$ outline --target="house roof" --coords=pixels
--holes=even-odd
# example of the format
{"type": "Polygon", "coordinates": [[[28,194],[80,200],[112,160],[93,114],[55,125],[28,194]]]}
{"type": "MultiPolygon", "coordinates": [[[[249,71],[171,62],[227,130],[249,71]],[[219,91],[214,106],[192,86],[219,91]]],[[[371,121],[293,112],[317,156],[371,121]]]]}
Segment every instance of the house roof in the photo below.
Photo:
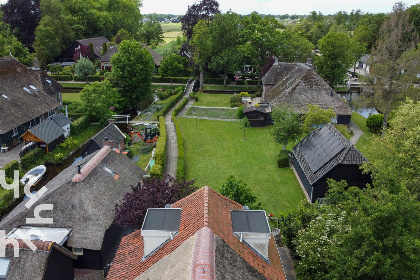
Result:
{"type": "Polygon", "coordinates": [[[69,124],[71,124],[71,119],[70,119],[63,114],[61,113],[53,115],[48,119],[50,119],[56,123],[61,127],[63,127],[69,124]]]}
{"type": "Polygon", "coordinates": [[[117,144],[120,143],[125,139],[125,136],[115,124],[111,123],[104,128],[96,134],[96,135],[92,137],[92,141],[96,143],[99,147],[103,147],[103,142],[106,137],[108,138],[108,141],[115,141],[113,142],[117,144]]]}
{"type": "MultiPolygon", "coordinates": [[[[153,61],[156,67],[160,67],[161,63],[162,59],[163,61],[163,56],[158,53],[145,45],[141,43],[140,45],[148,50],[151,55],[152,55],[153,61]]],[[[118,52],[118,47],[116,46],[111,46],[107,51],[107,53],[101,58],[101,62],[109,62],[111,59],[112,55],[118,52]]]]}
{"type": "Polygon", "coordinates": [[[204,187],[199,190],[171,205],[172,208],[182,208],[181,220],[178,234],[143,261],[143,237],[140,229],[124,237],[120,245],[108,275],[106,279],[195,279],[192,274],[196,265],[203,265],[204,270],[216,277],[228,279],[222,275],[228,275],[233,279],[285,279],[279,255],[273,237],[269,241],[269,262],[265,261],[249,247],[238,239],[233,233],[231,214],[231,210],[238,210],[243,209],[241,205],[225,197],[208,187],[204,187]],[[215,268],[210,264],[192,261],[203,256],[195,251],[211,244],[215,242],[215,268]],[[162,267],[170,267],[171,269],[162,270],[162,267]]]}
{"type": "Polygon", "coordinates": [[[34,135],[38,138],[40,139],[47,144],[49,144],[58,138],[66,133],[66,132],[62,127],[52,120],[50,119],[49,119],[31,128],[26,132],[23,134],[30,133],[34,135]]]}
{"type": "Polygon", "coordinates": [[[62,86],[43,71],[41,70],[33,70],[20,63],[14,57],[2,57],[0,61],[0,134],[3,134],[18,126],[36,118],[60,106],[60,104],[57,100],[57,93],[61,92],[62,86]]]}
{"type": "Polygon", "coordinates": [[[359,150],[352,144],[331,124],[326,124],[310,133],[292,149],[297,161],[301,167],[310,184],[314,184],[331,170],[339,164],[352,165],[359,165],[367,160],[359,150]]]}
{"type": "Polygon", "coordinates": [[[109,47],[106,53],[102,56],[101,61],[102,62],[110,62],[112,55],[118,52],[118,47],[113,45],[109,47]]]}
{"type": "Polygon", "coordinates": [[[267,73],[262,79],[264,86],[273,86],[266,91],[266,96],[270,104],[275,106],[281,103],[287,103],[293,106],[297,112],[302,114],[308,112],[307,104],[317,105],[323,109],[327,109],[331,107],[337,115],[351,115],[351,107],[340,97],[336,93],[311,67],[301,63],[278,63],[278,65],[273,65],[267,73]]]}
{"type": "MultiPolygon", "coordinates": [[[[83,180],[79,182],[72,182],[77,173],[77,166],[70,166],[57,175],[45,186],[47,190],[29,210],[25,207],[26,200],[17,206],[0,222],[0,228],[9,231],[22,225],[32,225],[26,222],[26,217],[33,217],[33,208],[41,204],[53,204],[54,210],[45,213],[49,218],[53,218],[54,227],[69,228],[73,231],[67,241],[67,246],[95,250],[101,250],[105,232],[112,224],[114,220],[114,206],[123,200],[124,195],[131,190],[131,185],[135,185],[142,179],[144,172],[126,156],[111,150],[109,146],[105,146],[99,151],[86,157],[79,161],[83,168],[89,166],[90,172],[84,175],[83,180]],[[102,151],[104,156],[99,159],[93,157],[102,151]],[[109,173],[109,169],[120,176],[116,181],[115,175],[109,173]]],[[[52,226],[49,224],[36,224],[37,226],[52,226]]]]}
{"type": "Polygon", "coordinates": [[[78,43],[85,46],[89,46],[90,41],[91,42],[93,46],[95,55],[98,57],[100,57],[102,56],[100,52],[101,52],[104,43],[108,43],[110,41],[104,37],[95,37],[97,38],[92,38],[77,40],[78,43]]]}
{"type": "Polygon", "coordinates": [[[31,241],[36,248],[33,252],[26,243],[19,239],[15,239],[19,244],[19,257],[15,257],[13,248],[10,243],[6,247],[6,257],[11,259],[10,260],[7,276],[7,279],[13,280],[24,279],[40,280],[44,279],[44,275],[47,268],[48,260],[49,256],[53,250],[55,250],[74,260],[78,257],[63,247],[53,242],[36,240],[31,241]]]}

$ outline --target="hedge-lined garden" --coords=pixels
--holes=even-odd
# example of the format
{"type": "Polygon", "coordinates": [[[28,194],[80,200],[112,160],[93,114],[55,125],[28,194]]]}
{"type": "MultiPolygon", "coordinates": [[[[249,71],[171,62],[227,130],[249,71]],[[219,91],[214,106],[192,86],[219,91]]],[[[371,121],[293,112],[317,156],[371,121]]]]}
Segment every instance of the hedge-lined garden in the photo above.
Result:
{"type": "Polygon", "coordinates": [[[151,176],[158,177],[162,177],[164,172],[166,158],[167,140],[165,122],[164,116],[160,116],[159,119],[159,125],[160,135],[156,144],[155,157],[155,164],[152,168],[151,173],[150,171],[151,176]]]}

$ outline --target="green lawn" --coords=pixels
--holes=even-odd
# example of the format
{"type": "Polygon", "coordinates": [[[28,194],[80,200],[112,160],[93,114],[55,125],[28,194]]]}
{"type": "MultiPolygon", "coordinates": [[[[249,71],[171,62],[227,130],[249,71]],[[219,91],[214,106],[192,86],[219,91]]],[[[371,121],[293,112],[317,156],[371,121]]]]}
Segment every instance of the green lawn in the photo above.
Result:
{"type": "Polygon", "coordinates": [[[152,153],[154,146],[151,144],[147,144],[143,142],[136,142],[129,146],[129,147],[132,152],[134,156],[139,154],[140,158],[139,161],[135,163],[143,170],[145,169],[152,155],[152,153]]]}
{"type": "Polygon", "coordinates": [[[74,83],[58,82],[64,87],[73,87],[82,88],[87,84],[85,83],[74,83]]]}
{"type": "Polygon", "coordinates": [[[197,119],[197,131],[196,127],[196,119],[178,117],[183,136],[185,157],[185,167],[187,179],[197,179],[196,185],[200,187],[205,186],[218,190],[228,174],[233,174],[237,177],[243,179],[262,203],[264,209],[276,216],[283,212],[296,208],[301,200],[305,199],[304,195],[293,172],[290,168],[278,169],[277,164],[278,153],[282,147],[274,142],[270,132],[270,127],[260,128],[246,128],[246,140],[244,140],[243,130],[238,122],[228,122],[204,120],[197,119]]]}
{"type": "Polygon", "coordinates": [[[356,146],[363,154],[368,159],[372,157],[372,153],[371,149],[372,143],[371,139],[374,134],[366,127],[366,118],[354,111],[351,118],[353,122],[359,126],[359,127],[364,133],[359,139],[356,144],[356,146]]]}
{"type": "Polygon", "coordinates": [[[62,96],[63,101],[69,101],[73,102],[75,101],[79,102],[81,101],[80,97],[80,93],[64,93],[63,91],[62,96]]]}
{"type": "Polygon", "coordinates": [[[236,119],[237,117],[237,109],[225,108],[208,108],[192,107],[187,111],[186,115],[192,116],[203,117],[211,118],[224,119],[236,119]]]}
{"type": "Polygon", "coordinates": [[[199,92],[195,94],[198,98],[198,101],[194,103],[194,106],[199,106],[218,107],[230,107],[230,98],[234,95],[230,94],[215,94],[201,93],[199,92]]]}

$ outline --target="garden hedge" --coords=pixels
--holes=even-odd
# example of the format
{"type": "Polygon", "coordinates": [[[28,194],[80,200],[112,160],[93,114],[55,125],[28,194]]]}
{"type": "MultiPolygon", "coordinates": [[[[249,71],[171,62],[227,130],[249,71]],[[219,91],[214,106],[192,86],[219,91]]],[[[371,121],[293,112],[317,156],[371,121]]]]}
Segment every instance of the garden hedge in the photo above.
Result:
{"type": "MultiPolygon", "coordinates": [[[[162,116],[160,117],[159,118],[159,123],[160,135],[156,144],[155,156],[155,160],[156,164],[153,166],[152,171],[156,173],[155,166],[158,165],[161,167],[161,175],[163,175],[163,173],[165,165],[166,158],[167,138],[166,133],[165,120],[163,116],[162,116]]],[[[160,167],[156,167],[157,170],[160,167]]]]}
{"type": "Polygon", "coordinates": [[[189,101],[187,97],[185,97],[182,101],[174,110],[174,116],[178,115],[179,113],[185,106],[188,102],[189,101]]]}
{"type": "Polygon", "coordinates": [[[90,120],[88,116],[84,115],[83,115],[71,123],[71,130],[70,130],[72,134],[78,134],[88,127],[90,120]]]}
{"type": "Polygon", "coordinates": [[[172,83],[181,83],[186,84],[189,80],[190,78],[188,77],[167,77],[155,76],[152,78],[152,82],[155,83],[171,83],[171,78],[172,78],[172,83]]]}
{"type": "Polygon", "coordinates": [[[27,153],[23,156],[21,158],[21,165],[22,169],[26,171],[36,166],[39,160],[43,158],[45,154],[44,150],[43,150],[40,148],[35,148],[27,153]]]}
{"type": "Polygon", "coordinates": [[[366,125],[369,129],[371,131],[374,133],[379,133],[381,132],[383,128],[383,124],[384,116],[383,114],[372,114],[374,115],[370,115],[366,120],[366,125]]]}
{"type": "MultiPolygon", "coordinates": [[[[223,85],[224,83],[224,79],[222,78],[204,78],[203,83],[206,84],[216,84],[223,85]]],[[[227,81],[228,83],[228,80],[227,81]]]]}
{"type": "Polygon", "coordinates": [[[184,93],[184,92],[181,88],[181,90],[178,88],[179,93],[177,93],[176,97],[170,102],[165,105],[160,112],[159,111],[158,117],[163,116],[165,116],[176,103],[183,97],[184,93]]]}
{"type": "Polygon", "coordinates": [[[57,81],[72,81],[73,79],[74,78],[70,75],[64,75],[56,74],[53,74],[49,75],[49,76],[57,81]]]}
{"type": "Polygon", "coordinates": [[[289,152],[285,150],[281,150],[279,153],[279,156],[277,160],[277,164],[279,168],[283,168],[289,166],[289,155],[288,157],[289,152]]]}
{"type": "Polygon", "coordinates": [[[176,128],[177,142],[178,151],[177,168],[177,178],[181,179],[185,178],[185,167],[184,150],[183,139],[182,134],[178,121],[173,114],[173,120],[176,128]]]}
{"type": "Polygon", "coordinates": [[[162,178],[164,172],[164,168],[159,164],[154,164],[156,165],[153,165],[151,172],[150,170],[150,175],[151,177],[155,177],[162,178]]]}
{"type": "MultiPolygon", "coordinates": [[[[104,76],[100,76],[90,75],[88,77],[88,81],[91,82],[100,81],[104,80],[104,76]]],[[[75,76],[74,79],[74,81],[82,81],[82,82],[86,81],[86,78],[85,77],[81,77],[75,76]]]]}

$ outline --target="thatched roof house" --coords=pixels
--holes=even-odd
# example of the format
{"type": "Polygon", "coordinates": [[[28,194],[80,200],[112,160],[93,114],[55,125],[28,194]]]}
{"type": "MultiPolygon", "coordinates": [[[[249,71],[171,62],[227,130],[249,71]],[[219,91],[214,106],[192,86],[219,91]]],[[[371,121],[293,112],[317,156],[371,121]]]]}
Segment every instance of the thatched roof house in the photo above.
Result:
{"type": "Polygon", "coordinates": [[[273,106],[283,103],[287,103],[294,107],[297,112],[304,115],[308,109],[307,104],[317,105],[323,109],[332,108],[336,114],[337,118],[337,123],[349,125],[352,111],[348,104],[340,97],[336,93],[315,71],[313,68],[301,63],[278,63],[276,62],[262,78],[263,86],[263,99],[267,101],[273,106]]]}
{"type": "Polygon", "coordinates": [[[346,180],[349,186],[365,187],[367,183],[371,183],[371,179],[369,175],[363,174],[360,169],[360,165],[367,160],[359,150],[353,145],[331,124],[327,124],[313,131],[308,135],[292,149],[293,153],[292,163],[303,186],[307,197],[311,202],[315,202],[319,198],[323,198],[328,188],[327,181],[328,177],[337,181],[346,180]]]}
{"type": "Polygon", "coordinates": [[[282,265],[276,245],[269,229],[265,211],[249,210],[243,210],[241,205],[219,194],[208,187],[204,187],[199,190],[173,204],[170,208],[156,209],[148,209],[142,229],[134,232],[124,237],[106,279],[236,279],[285,279],[282,265]],[[160,242],[152,244],[149,239],[156,240],[154,234],[162,236],[166,233],[167,237],[160,242]],[[247,239],[252,235],[254,240],[247,239]]]}
{"type": "Polygon", "coordinates": [[[68,280],[74,280],[73,263],[78,257],[65,248],[53,242],[48,241],[32,240],[32,244],[37,248],[34,252],[24,241],[17,239],[19,254],[18,258],[15,254],[11,244],[7,244],[5,257],[0,264],[0,269],[6,272],[6,274],[0,276],[1,279],[16,280],[28,279],[35,280],[53,279],[68,280]]]}
{"type": "Polygon", "coordinates": [[[43,121],[53,114],[58,113],[58,108],[62,105],[61,92],[62,86],[44,72],[40,70],[34,70],[20,63],[14,57],[2,57],[0,61],[0,146],[3,144],[10,145],[14,144],[25,131],[43,121]]]}
{"type": "Polygon", "coordinates": [[[94,51],[95,59],[100,59],[102,56],[101,52],[103,47],[104,42],[105,43],[109,43],[109,40],[104,37],[94,37],[96,38],[92,38],[76,40],[74,43],[65,50],[56,58],[55,59],[56,62],[73,62],[73,58],[75,51],[75,49],[79,48],[81,46],[89,46],[89,43],[92,43],[94,51]]]}
{"type": "Polygon", "coordinates": [[[135,185],[142,179],[144,172],[125,155],[112,150],[109,146],[105,146],[99,151],[81,160],[79,164],[82,168],[78,174],[78,166],[70,166],[64,170],[43,187],[48,190],[39,198],[31,209],[26,208],[25,204],[27,201],[21,203],[0,222],[0,228],[7,232],[22,225],[32,225],[26,221],[26,217],[33,217],[33,208],[43,204],[53,204],[53,210],[41,212],[42,217],[53,218],[53,224],[36,224],[36,226],[70,228],[71,234],[63,246],[72,251],[77,252],[79,256],[75,263],[75,268],[102,269],[112,261],[113,255],[123,232],[121,228],[114,224],[114,208],[116,203],[120,203],[127,192],[131,191],[131,185],[135,185]]]}

